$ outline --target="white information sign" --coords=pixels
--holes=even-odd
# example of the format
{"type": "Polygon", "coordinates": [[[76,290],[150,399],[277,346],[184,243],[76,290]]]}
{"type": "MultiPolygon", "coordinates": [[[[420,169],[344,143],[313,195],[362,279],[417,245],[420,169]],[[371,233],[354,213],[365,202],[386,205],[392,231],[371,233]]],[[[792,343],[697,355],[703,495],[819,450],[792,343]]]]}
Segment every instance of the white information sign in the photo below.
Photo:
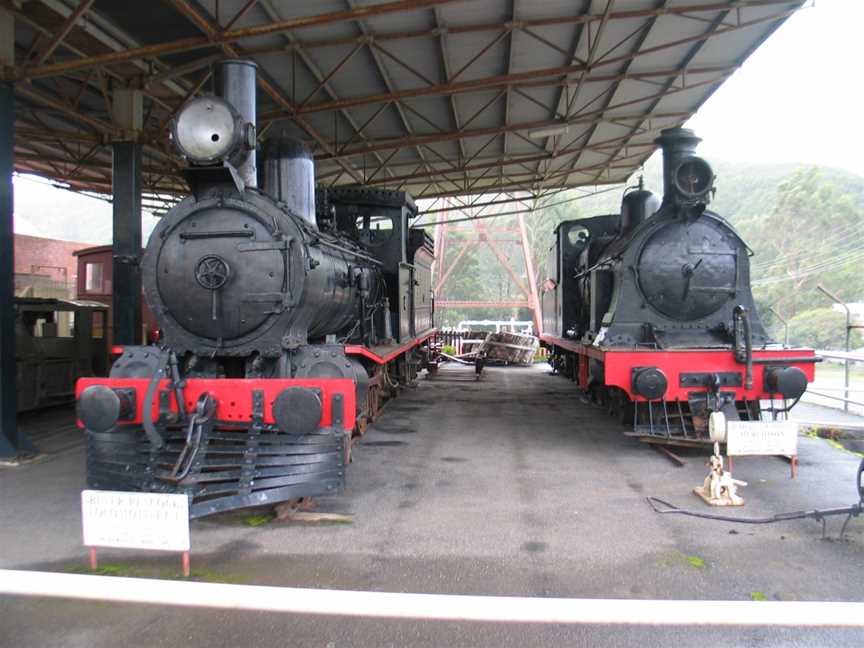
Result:
{"type": "Polygon", "coordinates": [[[757,455],[783,455],[792,456],[797,455],[798,425],[792,421],[727,421],[727,455],[732,456],[757,455]]]}
{"type": "Polygon", "coordinates": [[[182,494],[148,493],[83,490],[81,498],[83,533],[83,545],[93,547],[111,547],[183,552],[190,551],[189,509],[187,496],[182,494]]]}

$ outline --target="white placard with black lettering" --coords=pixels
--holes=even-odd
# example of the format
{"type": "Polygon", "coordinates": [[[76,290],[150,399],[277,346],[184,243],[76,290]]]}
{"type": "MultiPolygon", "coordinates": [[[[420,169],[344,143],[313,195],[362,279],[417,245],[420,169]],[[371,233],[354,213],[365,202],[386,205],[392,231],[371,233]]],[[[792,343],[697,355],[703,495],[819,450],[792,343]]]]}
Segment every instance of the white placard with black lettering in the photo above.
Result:
{"type": "Polygon", "coordinates": [[[83,490],[81,502],[84,545],[92,547],[110,547],[183,552],[190,550],[189,508],[187,495],[179,494],[145,493],[91,490],[83,490]]]}
{"type": "Polygon", "coordinates": [[[794,421],[727,421],[727,455],[732,456],[759,455],[783,455],[790,456],[797,455],[798,427],[794,421]]]}

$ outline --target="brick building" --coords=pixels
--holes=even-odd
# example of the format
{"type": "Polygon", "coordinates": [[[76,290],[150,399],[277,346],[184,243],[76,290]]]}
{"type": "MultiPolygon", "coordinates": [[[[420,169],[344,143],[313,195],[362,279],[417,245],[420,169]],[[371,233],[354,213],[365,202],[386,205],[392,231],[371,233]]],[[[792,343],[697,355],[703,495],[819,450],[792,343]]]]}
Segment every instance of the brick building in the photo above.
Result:
{"type": "Polygon", "coordinates": [[[15,294],[21,296],[71,298],[75,296],[77,279],[78,261],[74,255],[74,251],[91,246],[85,243],[50,239],[18,234],[14,234],[14,256],[15,294]]]}

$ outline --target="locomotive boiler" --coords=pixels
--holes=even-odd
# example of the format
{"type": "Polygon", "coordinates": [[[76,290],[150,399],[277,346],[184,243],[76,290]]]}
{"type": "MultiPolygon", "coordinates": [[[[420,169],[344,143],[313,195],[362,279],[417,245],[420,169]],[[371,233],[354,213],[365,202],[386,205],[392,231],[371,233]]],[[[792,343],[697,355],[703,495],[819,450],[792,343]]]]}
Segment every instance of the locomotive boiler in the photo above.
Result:
{"type": "Polygon", "coordinates": [[[81,380],[77,386],[79,418],[88,437],[88,483],[91,488],[187,493],[193,518],[229,509],[336,492],[342,487],[352,440],[376,414],[381,400],[414,377],[423,361],[417,347],[432,334],[431,239],[408,224],[416,209],[407,194],[359,188],[316,191],[313,156],[301,142],[281,136],[263,144],[259,170],[255,123],[256,64],[233,60],[220,62],[214,70],[215,94],[191,99],[180,109],[170,129],[173,143],[189,165],[185,173],[192,192],[162,218],[149,239],[142,262],[143,292],[161,330],[158,346],[123,348],[107,379],[81,380]]]}
{"type": "Polygon", "coordinates": [[[802,394],[813,377],[814,351],[784,348],[770,340],[756,311],[750,284],[750,249],[727,220],[707,208],[715,188],[711,165],[694,153],[699,140],[688,128],[666,129],[656,141],[663,151],[663,200],[640,185],[624,194],[620,213],[562,222],[556,230],[543,297],[544,343],[551,349],[553,368],[574,380],[624,421],[632,422],[634,435],[682,443],[708,440],[708,417],[717,410],[731,420],[758,420],[783,414],[802,394]]]}

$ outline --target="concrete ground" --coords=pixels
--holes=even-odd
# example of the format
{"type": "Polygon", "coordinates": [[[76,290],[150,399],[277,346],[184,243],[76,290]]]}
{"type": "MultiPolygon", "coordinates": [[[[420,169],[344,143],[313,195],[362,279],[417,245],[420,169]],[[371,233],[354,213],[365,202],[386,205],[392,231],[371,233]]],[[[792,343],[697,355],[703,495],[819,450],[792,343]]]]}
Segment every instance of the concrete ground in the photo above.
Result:
{"type": "MultiPolygon", "coordinates": [[[[828,541],[822,539],[820,525],[810,520],[754,526],[655,514],[644,499],[654,495],[686,508],[707,509],[690,491],[705,477],[704,450],[684,450],[687,465],[681,468],[637,441],[624,437],[620,425],[579,397],[572,383],[548,373],[545,365],[528,368],[489,368],[476,383],[469,368],[449,367],[400,396],[357,448],[346,493],[319,502],[319,510],[351,514],[353,524],[267,524],[259,512],[246,512],[193,522],[193,577],[235,583],[390,591],[538,596],[683,599],[863,600],[864,519],[852,520],[844,540],[836,539],[842,519],[828,520],[828,541]]],[[[403,646],[643,645],[648,646],[862,646],[862,632],[836,629],[606,627],[365,620],[0,597],[0,646],[403,646]]],[[[86,553],[80,544],[79,493],[84,484],[81,436],[70,426],[71,412],[63,411],[25,419],[47,458],[29,465],[0,471],[0,567],[60,571],[86,571],[86,553]]],[[[801,438],[799,478],[790,481],[788,464],[779,458],[742,458],[735,462],[735,477],[748,481],[745,507],[731,513],[750,517],[801,509],[848,505],[857,500],[853,479],[859,458],[820,439],[801,438]]],[[[101,556],[107,572],[132,576],[176,577],[179,558],[106,549],[101,556]]]]}

